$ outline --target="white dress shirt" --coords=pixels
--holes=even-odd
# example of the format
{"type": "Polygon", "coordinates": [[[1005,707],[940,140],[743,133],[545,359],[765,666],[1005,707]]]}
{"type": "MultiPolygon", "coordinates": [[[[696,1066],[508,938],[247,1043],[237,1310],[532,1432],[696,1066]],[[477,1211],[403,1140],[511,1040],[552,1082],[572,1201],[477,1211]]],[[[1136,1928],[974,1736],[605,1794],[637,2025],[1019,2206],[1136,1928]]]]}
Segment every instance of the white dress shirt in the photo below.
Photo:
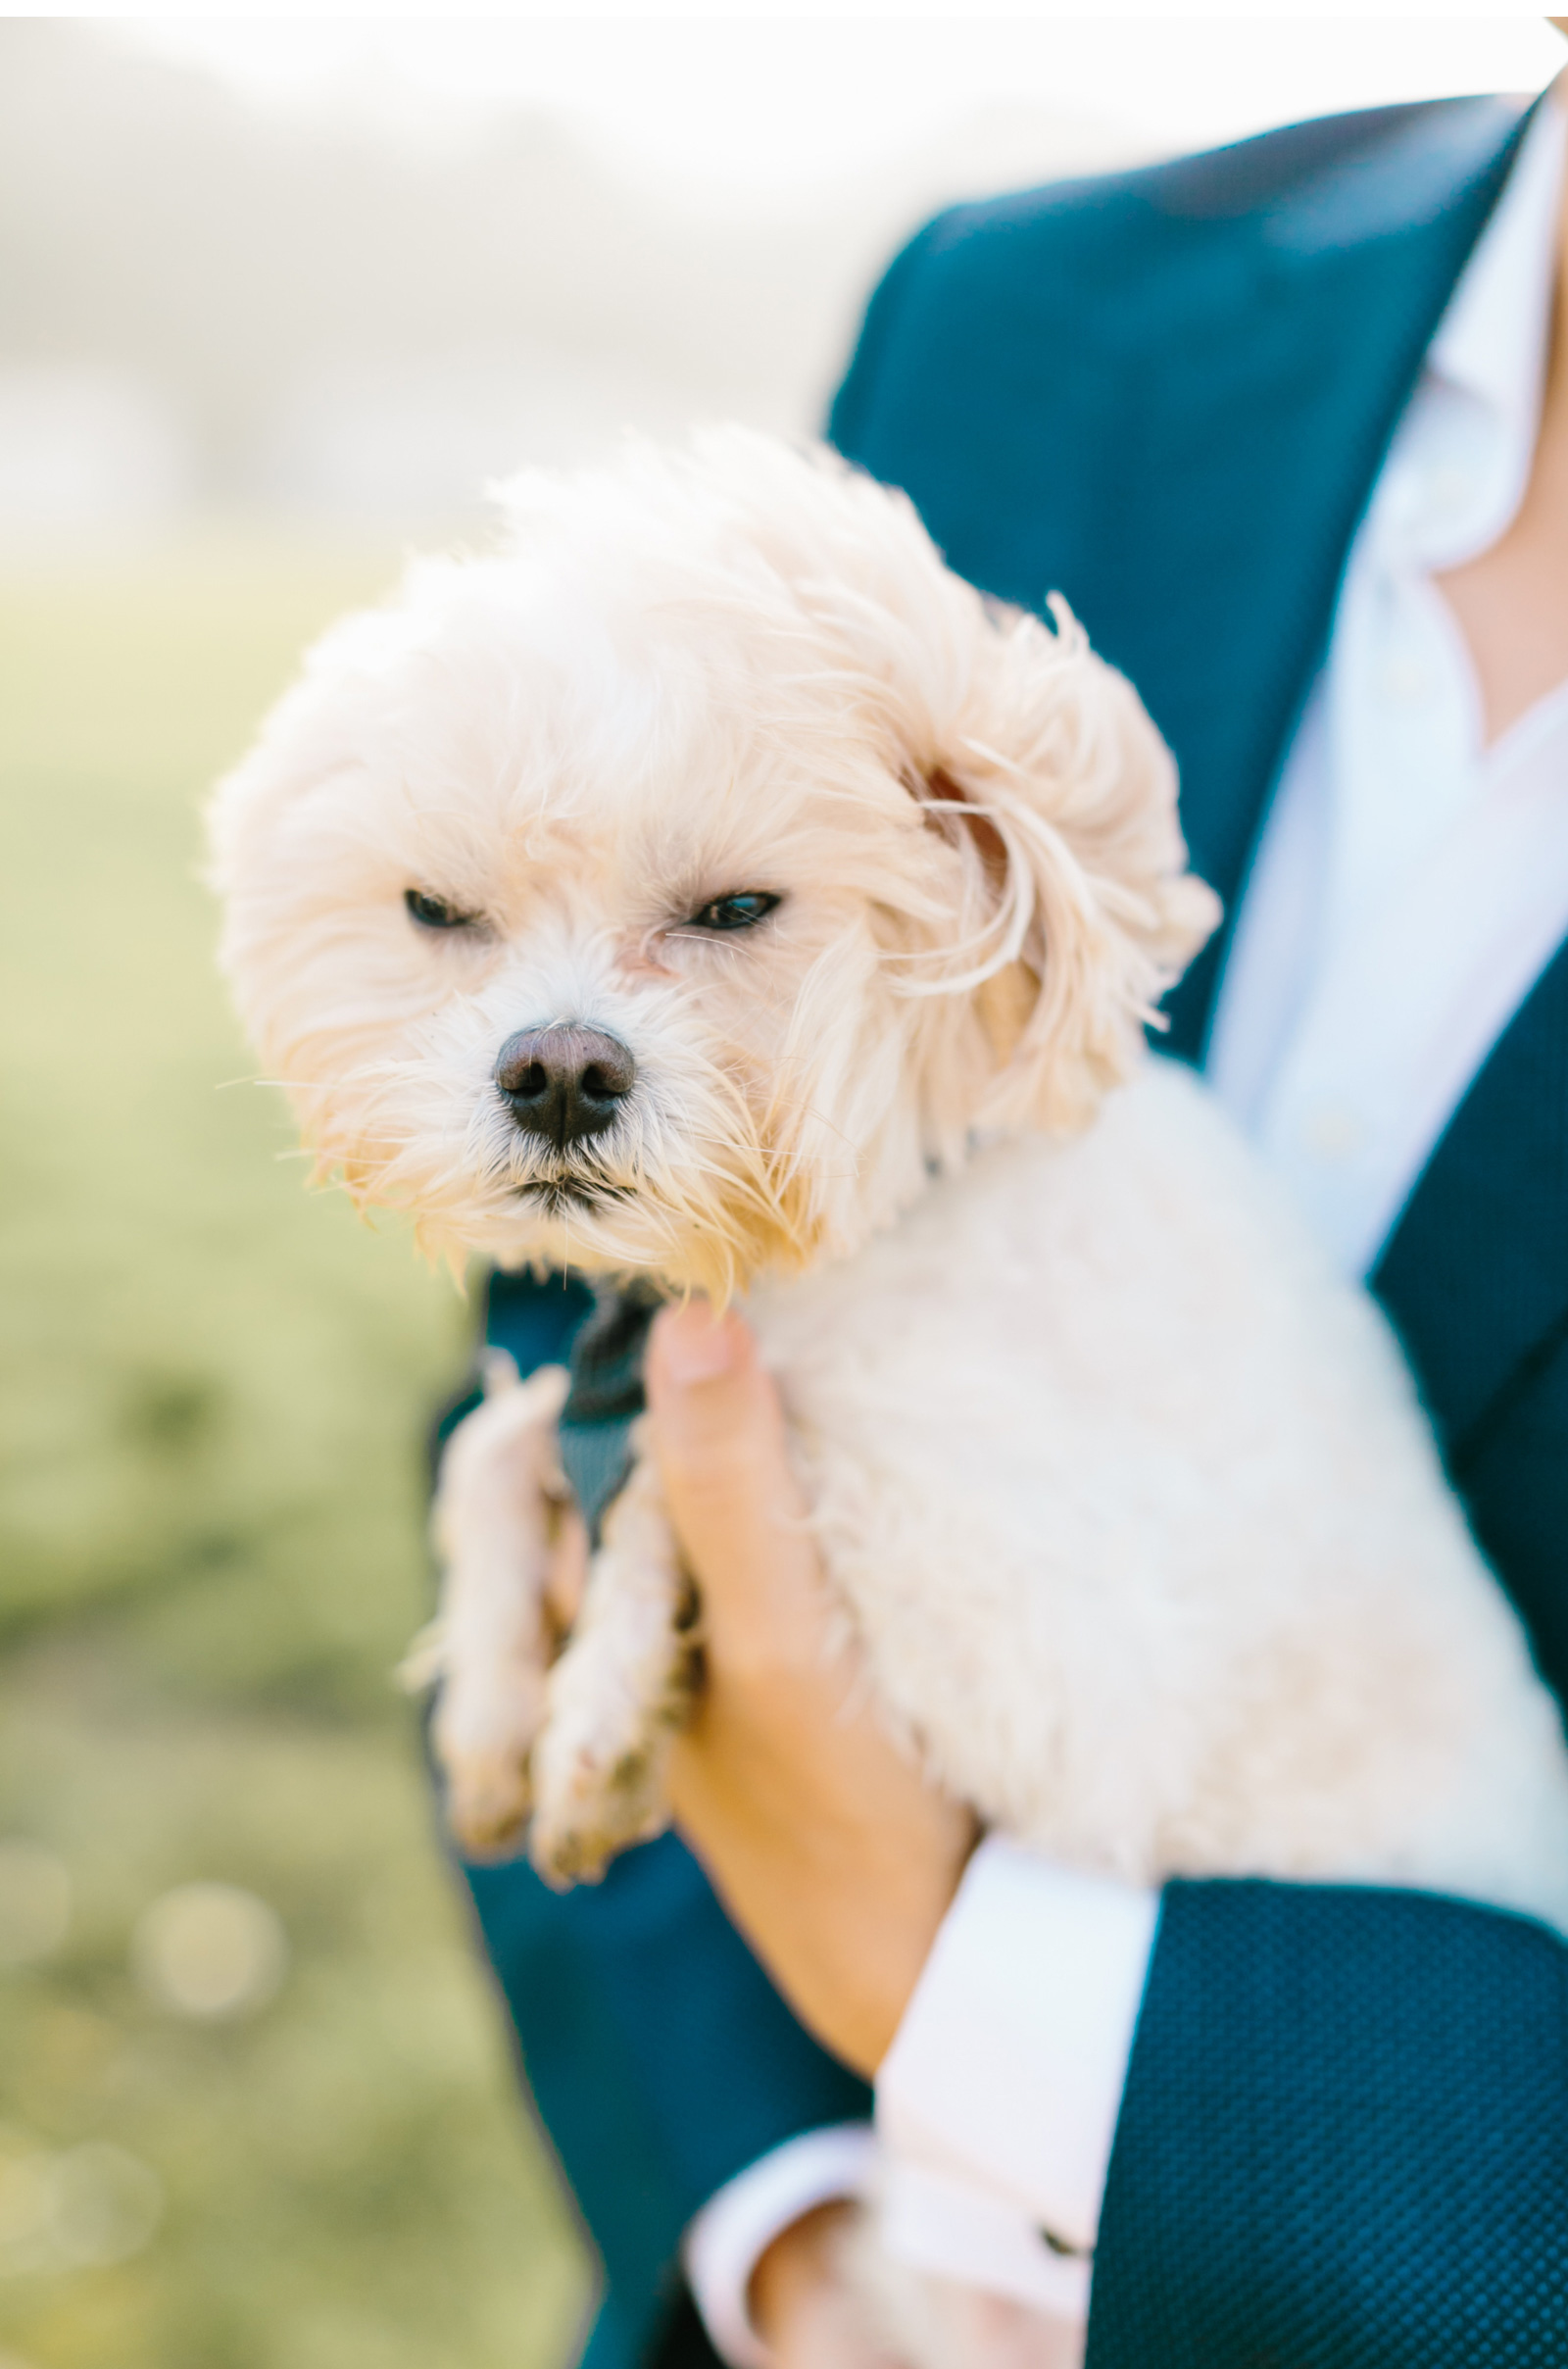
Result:
{"type": "MultiPolygon", "coordinates": [[[[1492,547],[1515,516],[1528,480],[1541,415],[1568,123],[1548,104],[1531,127],[1494,214],[1451,298],[1349,554],[1325,665],[1292,748],[1249,881],[1223,981],[1207,1066],[1214,1090],[1262,1150],[1348,1274],[1368,1272],[1471,1079],[1568,929],[1568,682],[1544,699],[1488,750],[1470,656],[1432,574],[1492,547]]],[[[876,2084],[877,2145],[865,2125],[804,2134],[727,2185],[691,2225],[686,2267],[715,2348],[737,2369],[764,2369],[768,2356],[745,2314],[751,2270],[770,2238],[816,2202],[876,2188],[889,2246],[915,2264],[1030,2302],[1054,2323],[1062,2360],[1080,2357],[1105,2173],[1157,1919],[1156,1897],[1063,1870],[998,1837],[973,1857],[876,2084]]]]}

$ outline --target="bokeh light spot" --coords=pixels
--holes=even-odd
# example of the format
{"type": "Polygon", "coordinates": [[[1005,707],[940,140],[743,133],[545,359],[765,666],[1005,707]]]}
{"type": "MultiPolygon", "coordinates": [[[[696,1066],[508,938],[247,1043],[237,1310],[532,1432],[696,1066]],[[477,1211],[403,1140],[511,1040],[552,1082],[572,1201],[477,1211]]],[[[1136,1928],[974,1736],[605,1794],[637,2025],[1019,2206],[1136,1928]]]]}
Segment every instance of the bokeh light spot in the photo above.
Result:
{"type": "MultiPolygon", "coordinates": [[[[20,2152],[0,2150],[0,2277],[91,2268],[126,2260],[146,2247],[164,2216],[164,2189],[156,2172],[130,2151],[108,2141],[89,2141],[53,2153],[36,2146],[20,2152]]],[[[0,2369],[9,2369],[9,2357],[0,2349],[0,2369]]]]}
{"type": "Polygon", "coordinates": [[[284,1929],[274,1910],[252,1892],[225,1883],[200,1882],[176,1887],[154,1901],[137,1924],[132,1945],[132,1965],[143,1990],[168,2010],[184,2016],[218,2019],[254,2013],[274,1996],[286,1972],[288,1953],[284,1929]]]}
{"type": "Polygon", "coordinates": [[[50,2231],[58,2257],[66,2265],[86,2267],[122,2261],[141,2251],[155,2234],[163,2213],[163,2186],[155,2172],[135,2156],[109,2142],[87,2142],[54,2156],[49,2168],[50,2231]]]}

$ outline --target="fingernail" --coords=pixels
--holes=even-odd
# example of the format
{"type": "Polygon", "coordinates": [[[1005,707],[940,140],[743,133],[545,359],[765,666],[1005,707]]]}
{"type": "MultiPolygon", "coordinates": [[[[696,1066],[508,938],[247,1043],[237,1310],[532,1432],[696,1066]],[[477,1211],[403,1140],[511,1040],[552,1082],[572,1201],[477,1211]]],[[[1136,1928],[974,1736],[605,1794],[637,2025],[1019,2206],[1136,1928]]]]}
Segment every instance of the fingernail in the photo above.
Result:
{"type": "Polygon", "coordinates": [[[730,1370],[734,1361],[734,1340],[729,1322],[715,1317],[707,1302],[694,1302],[666,1313],[660,1322],[660,1353],[670,1380],[683,1387],[712,1380],[730,1370]]]}

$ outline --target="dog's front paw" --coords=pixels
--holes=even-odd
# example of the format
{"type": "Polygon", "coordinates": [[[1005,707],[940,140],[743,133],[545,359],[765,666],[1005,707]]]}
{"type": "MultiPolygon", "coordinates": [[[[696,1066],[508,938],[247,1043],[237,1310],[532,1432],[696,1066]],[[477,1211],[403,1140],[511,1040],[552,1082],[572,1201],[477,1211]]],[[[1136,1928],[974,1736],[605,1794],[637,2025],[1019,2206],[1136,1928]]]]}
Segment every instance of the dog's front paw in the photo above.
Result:
{"type": "Polygon", "coordinates": [[[486,1856],[520,1848],[532,1803],[530,1759],[544,1707],[544,1682],[535,1668],[515,1664],[498,1677],[466,1675],[448,1679],[439,1699],[431,1727],[432,1750],[442,1775],[447,1822],[460,1849],[468,1855],[486,1856]]]}
{"type": "Polygon", "coordinates": [[[662,1789],[662,1756],[650,1740],[637,1749],[622,1751],[553,1726],[541,1737],[534,1760],[535,1800],[528,1837],[529,1855],[539,1874],[558,1887],[600,1880],[611,1859],[633,1844],[653,1838],[667,1827],[669,1815],[662,1789]]]}
{"type": "Polygon", "coordinates": [[[599,1880],[611,1858],[628,1847],[662,1832],[670,1820],[663,1785],[664,1763],[675,1719],[664,1703],[651,1707],[631,1695],[612,1657],[584,1639],[558,1663],[552,1677],[548,1716],[533,1754],[534,1807],[528,1847],[535,1867],[548,1881],[559,1885],[599,1880]]]}

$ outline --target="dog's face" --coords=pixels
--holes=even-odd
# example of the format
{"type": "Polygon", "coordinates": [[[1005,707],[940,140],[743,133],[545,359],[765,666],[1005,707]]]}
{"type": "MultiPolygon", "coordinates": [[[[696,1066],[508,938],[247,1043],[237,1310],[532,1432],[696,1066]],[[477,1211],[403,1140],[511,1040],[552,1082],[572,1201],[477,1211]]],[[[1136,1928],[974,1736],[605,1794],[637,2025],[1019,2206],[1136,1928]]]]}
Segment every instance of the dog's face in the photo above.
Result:
{"type": "Polygon", "coordinates": [[[1169,760],[1128,687],[1089,654],[1076,628],[995,612],[944,568],[906,504],[834,463],[730,432],[678,462],[640,452],[613,474],[514,488],[509,548],[495,557],[416,567],[398,603],[332,633],[215,804],[216,870],[227,904],[223,959],[268,1073],[287,1084],[309,1142],[358,1198],[414,1209],[428,1239],[498,1259],[646,1272],[721,1295],[756,1274],[854,1249],[983,1126],[1080,1124],[1135,1057],[1145,1012],[1213,924],[1214,900],[1184,868],[1169,760]]]}

